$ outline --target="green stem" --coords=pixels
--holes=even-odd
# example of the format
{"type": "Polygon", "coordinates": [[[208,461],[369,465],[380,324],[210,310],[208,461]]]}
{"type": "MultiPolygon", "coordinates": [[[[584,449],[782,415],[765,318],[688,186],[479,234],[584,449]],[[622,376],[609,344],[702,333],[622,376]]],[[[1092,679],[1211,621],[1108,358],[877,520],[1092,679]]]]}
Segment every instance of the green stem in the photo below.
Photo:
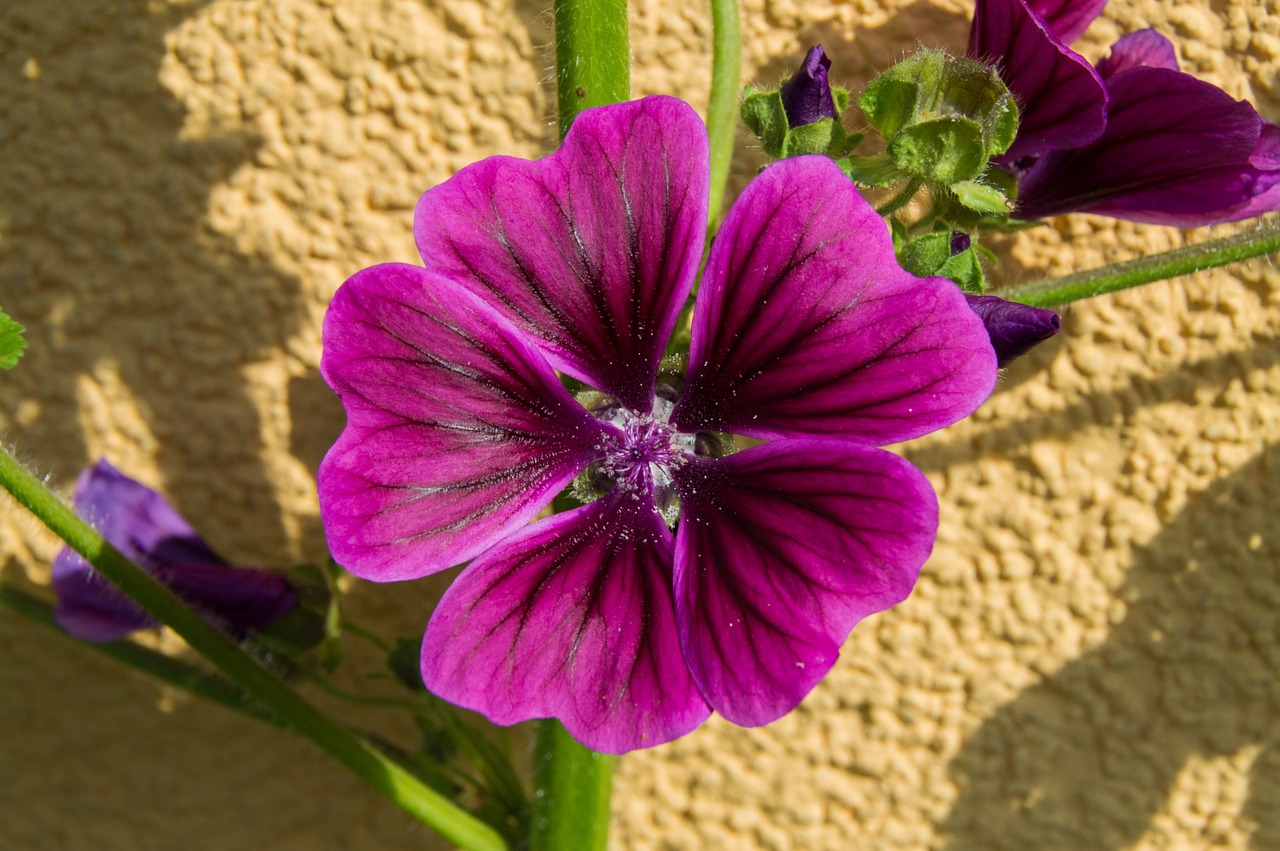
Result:
{"type": "Polygon", "coordinates": [[[710,144],[710,203],[708,213],[708,226],[713,225],[717,220],[722,203],[733,151],[737,114],[741,57],[741,41],[738,0],[711,0],[713,27],[713,46],[712,77],[707,122],[710,144]]]}
{"type": "Polygon", "coordinates": [[[876,208],[876,213],[883,217],[888,217],[904,206],[914,198],[924,182],[919,178],[911,178],[902,191],[881,206],[876,208]]]}
{"type": "Polygon", "coordinates": [[[0,485],[106,578],[158,620],[168,626],[233,682],[292,730],[309,739],[387,797],[451,841],[464,848],[480,851],[497,851],[509,847],[496,831],[430,788],[372,744],[318,710],[244,652],[230,638],[204,620],[164,586],[115,549],[68,508],[6,450],[0,446],[0,485]]]}
{"type": "MultiPolygon", "coordinates": [[[[284,726],[275,716],[266,712],[244,692],[224,679],[187,663],[129,640],[121,640],[104,643],[76,642],[81,645],[133,668],[170,685],[223,706],[277,726],[284,726]]],[[[0,583],[0,603],[29,619],[50,628],[70,640],[70,636],[58,626],[53,617],[53,607],[47,602],[7,584],[0,583]]]]}
{"type": "Polygon", "coordinates": [[[1031,306],[1051,307],[1233,263],[1280,251],[1280,218],[1272,217],[1259,223],[1256,227],[1237,234],[1110,266],[1093,269],[997,291],[1001,297],[1031,306]]]}
{"type": "Polygon", "coordinates": [[[607,846],[614,757],[594,752],[575,741],[557,720],[541,720],[535,724],[535,794],[530,851],[558,851],[571,848],[577,851],[603,851],[607,846]]]}
{"type": "Polygon", "coordinates": [[[561,139],[578,113],[587,108],[626,101],[630,98],[630,51],[626,0],[555,0],[553,13],[556,45],[557,100],[561,139]]]}

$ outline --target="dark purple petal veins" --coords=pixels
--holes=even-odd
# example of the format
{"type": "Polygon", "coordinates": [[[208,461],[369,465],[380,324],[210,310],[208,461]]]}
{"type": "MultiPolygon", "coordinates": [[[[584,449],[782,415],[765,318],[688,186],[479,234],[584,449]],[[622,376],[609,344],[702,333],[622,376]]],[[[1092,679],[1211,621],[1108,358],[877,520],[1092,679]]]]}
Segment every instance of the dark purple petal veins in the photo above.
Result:
{"type": "Polygon", "coordinates": [[[1004,367],[1015,358],[1025,353],[1039,343],[1053,336],[1061,329],[1061,319],[1056,312],[1012,302],[995,296],[965,294],[970,306],[982,320],[990,337],[1000,367],[1004,367]]]}
{"type": "Polygon", "coordinates": [[[1107,94],[1100,76],[1085,59],[1067,47],[1028,6],[1024,0],[978,0],[968,50],[970,58],[994,64],[1017,101],[1020,113],[1017,139],[998,162],[1018,167],[1020,160],[1054,150],[1078,147],[1100,137],[1107,123],[1107,94]]]}
{"type": "Polygon", "coordinates": [[[532,525],[469,565],[445,594],[430,621],[423,644],[422,667],[426,687],[443,699],[480,712],[499,725],[540,717],[558,717],[576,739],[596,751],[615,753],[661,744],[691,731],[711,713],[694,685],[681,655],[675,624],[671,585],[672,538],[650,501],[633,499],[619,491],[587,506],[532,525]]]}
{"type": "Polygon", "coordinates": [[[838,440],[781,440],[718,459],[699,459],[683,467],[676,476],[682,502],[675,561],[676,616],[683,652],[699,688],[711,707],[735,723],[752,726],[768,723],[794,708],[831,668],[847,635],[859,620],[906,598],[932,548],[938,517],[936,499],[926,477],[906,461],[884,450],[838,440]]]}
{"type": "Polygon", "coordinates": [[[527,334],[558,368],[610,394],[634,410],[648,411],[662,353],[701,260],[709,193],[708,141],[705,128],[690,106],[672,98],[652,97],[634,102],[586,110],[577,117],[558,152],[538,162],[496,156],[469,166],[422,196],[415,214],[415,237],[425,265],[475,292],[527,334]]]}
{"type": "Polygon", "coordinates": [[[1274,138],[1251,104],[1233,99],[1223,91],[1188,74],[1164,68],[1138,65],[1113,73],[1107,81],[1111,99],[1110,116],[1105,134],[1089,146],[1042,157],[1020,180],[1016,215],[1021,218],[1040,218],[1070,212],[1089,212],[1143,222],[1189,227],[1234,220],[1274,209],[1277,199],[1272,196],[1280,173],[1267,153],[1274,138]]]}
{"type": "MultiPolygon", "coordinates": [[[[266,627],[297,605],[297,595],[281,575],[270,571],[229,567],[163,496],[120,472],[104,460],[80,475],[74,497],[75,509],[112,545],[216,623],[234,633],[266,627]]],[[[159,626],[143,609],[97,573],[82,557],[67,547],[55,557],[51,580],[59,601],[53,616],[70,633],[87,641],[104,642],[121,638],[134,630],[159,626]]]]}
{"type": "Polygon", "coordinates": [[[750,184],[731,209],[711,249],[696,306],[687,387],[671,418],[684,433],[712,430],[762,437],[839,435],[877,444],[908,440],[967,417],[989,394],[996,379],[995,359],[986,332],[953,283],[939,278],[918,279],[899,268],[885,223],[828,158],[796,157],[771,165],[750,184]]]}
{"type": "Polygon", "coordinates": [[[475,556],[528,521],[597,454],[604,427],[569,396],[541,355],[502,317],[476,297],[450,282],[412,265],[385,264],[358,272],[337,291],[325,319],[322,372],[347,409],[348,426],[322,463],[318,479],[321,512],[331,551],[337,561],[356,575],[379,581],[414,578],[455,565],[475,556]]]}
{"type": "Polygon", "coordinates": [[[836,117],[835,106],[828,78],[831,61],[825,54],[821,45],[816,45],[809,50],[801,66],[779,90],[789,127],[795,128],[814,123],[822,119],[836,117]]]}
{"type": "Polygon", "coordinates": [[[1048,27],[1063,44],[1071,44],[1082,35],[1092,21],[1100,15],[1108,0],[1026,0],[1026,5],[1045,22],[1048,27]]]}
{"type": "Polygon", "coordinates": [[[1097,69],[1104,81],[1122,71],[1137,67],[1154,67],[1177,71],[1179,67],[1174,46],[1168,39],[1153,29],[1145,29],[1124,35],[1113,45],[1109,56],[1098,62],[1097,69]]]}

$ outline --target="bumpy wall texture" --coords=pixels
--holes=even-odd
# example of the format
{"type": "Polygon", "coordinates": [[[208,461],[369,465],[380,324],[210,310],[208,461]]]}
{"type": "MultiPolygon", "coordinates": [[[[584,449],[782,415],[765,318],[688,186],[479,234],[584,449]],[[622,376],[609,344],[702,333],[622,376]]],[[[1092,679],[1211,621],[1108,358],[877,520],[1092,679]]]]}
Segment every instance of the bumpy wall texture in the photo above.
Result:
{"type": "MultiPolygon", "coordinates": [[[[1274,525],[1280,498],[1280,272],[1258,262],[1071,307],[1061,339],[1008,370],[995,397],[970,421],[903,450],[930,475],[942,498],[941,539],[912,598],[855,630],[830,677],[789,718],[750,732],[715,720],[678,743],[622,759],[615,800],[617,849],[1047,849],[1280,848],[1280,543],[1274,525]]],[[[343,415],[317,375],[320,319],[332,291],[354,270],[381,260],[414,260],[410,215],[418,194],[470,161],[494,153],[536,157],[554,144],[547,4],[513,0],[7,0],[0,10],[0,303],[30,327],[31,352],[17,371],[0,377],[0,432],[66,491],[79,470],[101,455],[166,493],[237,564],[285,565],[323,553],[312,476],[343,415]]],[[[422,828],[304,744],[136,677],[63,638],[3,613],[0,629],[0,847],[42,849],[403,849],[440,847],[422,828]]],[[[962,51],[970,8],[961,0],[745,0],[744,81],[776,82],[814,42],[826,45],[837,80],[856,88],[919,42],[962,51]]],[[[1115,0],[1083,42],[1094,59],[1120,34],[1151,24],[1176,40],[1184,67],[1257,104],[1265,117],[1280,122],[1280,4],[1273,0],[1115,0]]],[[[998,279],[1008,282],[1100,264],[1208,236],[1074,216],[1000,242],[998,279]]],[[[671,92],[705,109],[710,27],[706,3],[634,0],[635,93],[671,92]]],[[[0,562],[7,581],[45,582],[55,542],[7,501],[0,510],[0,562]]],[[[354,590],[358,615],[405,634],[420,630],[440,582],[354,590]]],[[[741,189],[760,157],[743,136],[731,189],[741,189]]],[[[377,726],[376,709],[352,718],[377,726]]]]}

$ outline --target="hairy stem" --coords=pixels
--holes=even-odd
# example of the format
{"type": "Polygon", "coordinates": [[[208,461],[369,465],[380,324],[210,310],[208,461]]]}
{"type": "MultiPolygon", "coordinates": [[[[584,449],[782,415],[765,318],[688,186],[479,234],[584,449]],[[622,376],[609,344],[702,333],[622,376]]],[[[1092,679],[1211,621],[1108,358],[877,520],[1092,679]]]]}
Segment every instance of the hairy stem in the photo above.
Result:
{"type": "Polygon", "coordinates": [[[556,45],[556,69],[559,130],[562,139],[578,113],[587,108],[625,101],[630,97],[630,52],[626,0],[555,0],[553,13],[556,45]]]}
{"type": "Polygon", "coordinates": [[[716,223],[722,204],[733,151],[738,105],[741,55],[741,41],[738,0],[711,0],[713,24],[713,50],[712,77],[707,122],[710,141],[710,203],[708,211],[708,226],[716,223]]]}
{"type": "Polygon", "coordinates": [[[1051,307],[1233,263],[1280,251],[1280,218],[1270,217],[1251,229],[1232,235],[1114,265],[1106,266],[997,291],[1001,297],[1031,306],[1051,307]]]}
{"type": "Polygon", "coordinates": [[[429,787],[372,743],[318,710],[242,650],[233,640],[203,619],[165,587],[114,548],[66,506],[4,448],[0,446],[0,485],[107,579],[159,621],[172,629],[230,680],[291,730],[309,739],[394,802],[457,845],[477,851],[499,851],[508,847],[502,837],[490,827],[429,787]]]}
{"type": "Polygon", "coordinates": [[[576,742],[558,721],[552,719],[535,722],[535,794],[530,851],[557,851],[570,848],[580,851],[602,851],[607,847],[614,758],[591,750],[576,742]]]}

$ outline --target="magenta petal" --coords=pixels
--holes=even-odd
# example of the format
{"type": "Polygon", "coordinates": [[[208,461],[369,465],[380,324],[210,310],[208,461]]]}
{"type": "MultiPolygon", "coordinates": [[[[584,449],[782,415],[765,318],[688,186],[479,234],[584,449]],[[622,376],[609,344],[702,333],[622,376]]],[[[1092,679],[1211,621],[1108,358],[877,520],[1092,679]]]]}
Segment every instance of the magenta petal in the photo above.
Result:
{"type": "Polygon", "coordinates": [[[968,50],[969,57],[995,64],[1002,78],[1017,100],[1020,116],[1017,139],[999,161],[1016,165],[1018,160],[1053,150],[1078,147],[1100,137],[1107,123],[1107,94],[1101,78],[1085,59],[1070,49],[1033,13],[1024,0],[978,0],[968,50]]]}
{"type": "Polygon", "coordinates": [[[1124,35],[1112,46],[1110,55],[1097,63],[1097,70],[1104,80],[1108,79],[1118,73],[1131,68],[1144,66],[1162,68],[1174,71],[1179,71],[1175,48],[1167,38],[1153,29],[1145,29],[1124,35]]]}
{"type": "Polygon", "coordinates": [[[918,279],[899,268],[886,224],[828,158],[813,156],[787,159],[770,166],[752,182],[733,205],[711,249],[695,311],[689,371],[685,391],[671,418],[685,432],[716,430],[763,437],[840,435],[879,444],[909,439],[953,423],[972,412],[990,393],[996,378],[995,356],[982,324],[953,283],[939,278],[918,279]]]}
{"type": "Polygon", "coordinates": [[[495,156],[470,166],[422,196],[415,214],[415,236],[425,264],[477,293],[531,337],[557,368],[611,394],[633,409],[648,412],[663,350],[701,260],[709,194],[709,152],[705,127],[689,105],[670,97],[651,98],[583,111],[575,120],[559,151],[538,162],[495,156]]]}
{"type": "Polygon", "coordinates": [[[1026,0],[1026,5],[1041,18],[1060,41],[1065,44],[1071,44],[1082,35],[1092,21],[1100,15],[1108,0],[1026,0]]]}
{"type": "MultiPolygon", "coordinates": [[[[119,472],[104,460],[80,475],[74,497],[75,509],[111,544],[197,609],[233,633],[266,627],[298,604],[296,595],[282,575],[269,571],[230,567],[212,551],[187,521],[158,493],[119,472]]],[[[78,554],[66,547],[55,557],[51,580],[59,601],[53,616],[66,631],[87,641],[102,642],[119,639],[136,630],[158,626],[139,606],[100,575],[78,554]]]]}
{"type": "Polygon", "coordinates": [[[331,551],[338,562],[355,574],[378,582],[414,578],[464,562],[524,524],[594,457],[602,426],[569,396],[541,355],[505,320],[474,295],[414,265],[385,264],[358,272],[337,291],[325,319],[322,372],[347,409],[348,425],[322,463],[318,477],[321,512],[331,551]]]}
{"type": "Polygon", "coordinates": [[[1165,68],[1136,66],[1112,74],[1106,82],[1111,95],[1110,116],[1105,134],[1087,147],[1045,155],[1019,181],[1017,216],[1034,219],[1078,210],[1143,222],[1189,227],[1230,221],[1273,209],[1277,171],[1257,165],[1267,158],[1261,155],[1269,145],[1262,121],[1253,107],[1190,75],[1165,68]]]}
{"type": "Polygon", "coordinates": [[[936,498],[927,479],[912,465],[885,450],[837,440],[781,440],[715,460],[699,459],[682,467],[676,477],[683,505],[675,561],[676,614],[684,654],[699,688],[713,708],[735,723],[752,726],[768,723],[794,708],[835,663],[842,642],[857,622],[906,598],[932,548],[938,517],[936,498]]]}
{"type": "Polygon", "coordinates": [[[596,751],[618,753],[667,742],[695,728],[711,714],[692,681],[679,649],[671,591],[672,536],[649,502],[611,495],[585,507],[537,523],[492,550],[466,568],[443,597],[431,619],[423,643],[422,667],[425,686],[443,699],[477,711],[500,725],[541,717],[558,717],[576,739],[596,751]]]}

